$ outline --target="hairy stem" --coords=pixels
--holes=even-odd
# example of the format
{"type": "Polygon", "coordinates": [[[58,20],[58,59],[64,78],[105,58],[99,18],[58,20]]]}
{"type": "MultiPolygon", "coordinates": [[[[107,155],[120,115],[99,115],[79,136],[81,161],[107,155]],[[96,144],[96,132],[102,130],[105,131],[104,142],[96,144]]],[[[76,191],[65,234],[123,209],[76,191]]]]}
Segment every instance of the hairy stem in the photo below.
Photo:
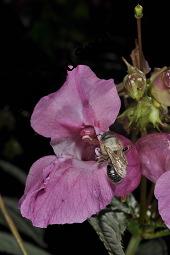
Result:
{"type": "Polygon", "coordinates": [[[139,245],[141,241],[142,240],[140,236],[136,235],[138,236],[132,236],[127,248],[125,254],[128,255],[135,255],[139,245]]]}
{"type": "Polygon", "coordinates": [[[2,214],[3,214],[6,221],[9,226],[10,229],[18,244],[23,254],[24,255],[28,255],[28,253],[27,253],[22,240],[18,231],[13,221],[8,212],[3,200],[2,196],[0,194],[0,208],[2,212],[2,214]]]}

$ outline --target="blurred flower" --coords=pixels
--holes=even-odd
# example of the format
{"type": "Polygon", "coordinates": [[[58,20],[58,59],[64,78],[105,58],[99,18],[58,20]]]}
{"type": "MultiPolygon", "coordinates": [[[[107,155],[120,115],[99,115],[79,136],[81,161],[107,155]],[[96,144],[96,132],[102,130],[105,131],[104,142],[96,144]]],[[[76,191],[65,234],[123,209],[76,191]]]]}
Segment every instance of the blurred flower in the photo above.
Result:
{"type": "Polygon", "coordinates": [[[142,171],[143,175],[147,177],[152,182],[156,183],[155,188],[155,195],[158,200],[158,206],[159,212],[166,225],[170,228],[170,195],[169,197],[170,191],[170,138],[170,134],[164,133],[155,133],[153,134],[149,134],[141,138],[137,142],[137,148],[139,153],[141,164],[142,171]]]}
{"type": "Polygon", "coordinates": [[[4,130],[3,129],[11,131],[15,129],[16,123],[16,122],[15,118],[13,114],[7,105],[6,107],[5,105],[4,109],[0,109],[0,130],[4,130]]]}
{"type": "Polygon", "coordinates": [[[44,136],[51,138],[51,144],[56,155],[43,157],[33,164],[27,179],[25,192],[20,202],[20,207],[22,215],[32,221],[33,225],[40,227],[45,227],[50,224],[62,224],[67,223],[82,222],[94,214],[98,212],[111,202],[113,196],[123,196],[134,190],[139,183],[140,179],[139,162],[137,151],[134,145],[127,139],[121,136],[118,137],[126,147],[127,143],[131,148],[126,154],[128,162],[127,175],[121,183],[114,185],[107,176],[106,163],[99,164],[96,160],[95,150],[99,145],[98,135],[108,131],[109,127],[115,120],[118,114],[120,107],[120,100],[115,87],[113,80],[101,80],[86,66],[81,65],[71,71],[68,71],[68,76],[66,81],[60,90],[41,99],[35,108],[31,120],[31,124],[35,131],[44,136]]]}
{"type": "Polygon", "coordinates": [[[159,69],[157,70],[153,73],[153,77],[157,77],[153,79],[151,76],[152,83],[151,81],[151,93],[154,98],[161,104],[165,106],[170,106],[170,69],[166,70],[165,71],[163,67],[163,69],[159,69]],[[163,72],[160,70],[164,70],[164,71],[163,72]]]}

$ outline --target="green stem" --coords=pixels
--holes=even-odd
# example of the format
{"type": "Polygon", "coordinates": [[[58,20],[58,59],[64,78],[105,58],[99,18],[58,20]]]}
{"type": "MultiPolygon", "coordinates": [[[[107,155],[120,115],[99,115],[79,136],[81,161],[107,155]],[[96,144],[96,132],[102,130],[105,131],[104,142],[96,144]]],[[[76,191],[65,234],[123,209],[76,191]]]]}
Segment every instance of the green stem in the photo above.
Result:
{"type": "Polygon", "coordinates": [[[6,221],[9,226],[9,227],[19,246],[21,250],[23,255],[28,255],[28,254],[25,248],[24,244],[18,231],[13,221],[13,220],[9,214],[6,207],[2,197],[0,194],[0,210],[2,211],[2,215],[3,214],[6,221]]]}
{"type": "Polygon", "coordinates": [[[154,233],[144,233],[143,236],[144,239],[152,239],[162,237],[169,236],[170,235],[170,231],[168,230],[164,230],[154,233]]]}
{"type": "Polygon", "coordinates": [[[141,18],[137,18],[137,30],[138,38],[139,52],[139,68],[142,72],[143,70],[143,60],[142,62],[143,58],[142,60],[143,55],[142,50],[142,43],[141,28],[141,18]]]}
{"type": "Polygon", "coordinates": [[[147,182],[145,177],[142,177],[140,188],[140,222],[143,224],[145,222],[146,214],[146,197],[147,193],[146,195],[147,191],[147,182]]]}
{"type": "Polygon", "coordinates": [[[140,236],[136,235],[138,236],[132,236],[130,241],[126,250],[126,253],[124,254],[129,255],[135,255],[139,245],[141,241],[142,240],[140,236]]]}

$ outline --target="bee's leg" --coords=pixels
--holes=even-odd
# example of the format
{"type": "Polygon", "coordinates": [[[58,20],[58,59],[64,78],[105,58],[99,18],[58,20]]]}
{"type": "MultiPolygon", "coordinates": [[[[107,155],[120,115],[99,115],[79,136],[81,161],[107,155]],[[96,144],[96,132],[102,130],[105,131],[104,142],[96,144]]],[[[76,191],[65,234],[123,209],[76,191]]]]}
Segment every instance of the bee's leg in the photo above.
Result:
{"type": "Polygon", "coordinates": [[[95,148],[96,161],[99,163],[103,162],[104,160],[102,155],[100,151],[100,148],[96,147],[98,148],[95,148]]]}
{"type": "Polygon", "coordinates": [[[99,164],[100,163],[104,162],[108,159],[107,155],[106,157],[101,154],[101,152],[100,148],[96,147],[98,148],[95,148],[96,160],[99,164]]]}
{"type": "Polygon", "coordinates": [[[99,147],[98,147],[96,148],[95,149],[95,153],[97,157],[101,157],[101,152],[99,147]]]}

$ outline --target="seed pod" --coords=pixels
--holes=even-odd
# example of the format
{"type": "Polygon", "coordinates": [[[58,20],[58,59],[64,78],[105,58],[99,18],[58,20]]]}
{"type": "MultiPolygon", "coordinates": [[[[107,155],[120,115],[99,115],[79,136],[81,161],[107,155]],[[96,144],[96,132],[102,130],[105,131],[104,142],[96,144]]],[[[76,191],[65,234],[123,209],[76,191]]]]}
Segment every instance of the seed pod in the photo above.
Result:
{"type": "Polygon", "coordinates": [[[146,79],[144,73],[139,70],[138,70],[136,71],[135,71],[131,74],[126,75],[123,81],[125,89],[126,89],[128,95],[132,98],[138,101],[143,97],[146,87],[146,79]]]}
{"type": "Polygon", "coordinates": [[[125,63],[128,69],[128,74],[125,76],[123,81],[124,87],[125,88],[128,95],[135,100],[139,101],[143,96],[145,92],[146,88],[146,78],[144,73],[137,68],[131,65],[123,58],[123,60],[125,63]]]}

